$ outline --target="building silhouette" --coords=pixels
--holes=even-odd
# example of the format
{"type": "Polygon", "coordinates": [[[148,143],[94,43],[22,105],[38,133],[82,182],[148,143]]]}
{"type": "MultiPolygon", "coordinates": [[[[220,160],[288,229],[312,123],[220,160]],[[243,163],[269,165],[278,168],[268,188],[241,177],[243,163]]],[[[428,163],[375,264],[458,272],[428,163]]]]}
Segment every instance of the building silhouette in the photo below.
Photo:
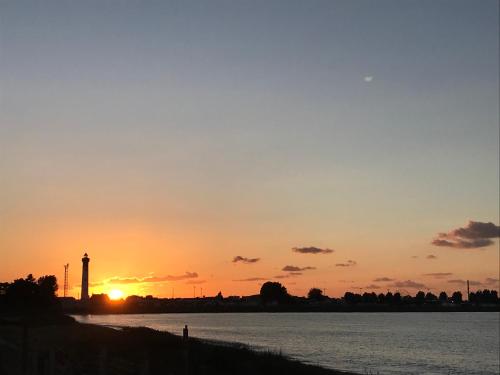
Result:
{"type": "Polygon", "coordinates": [[[82,273],[81,294],[81,299],[82,301],[90,299],[89,298],[88,284],[89,276],[89,266],[90,258],[89,258],[87,253],[85,253],[82,259],[82,273]]]}

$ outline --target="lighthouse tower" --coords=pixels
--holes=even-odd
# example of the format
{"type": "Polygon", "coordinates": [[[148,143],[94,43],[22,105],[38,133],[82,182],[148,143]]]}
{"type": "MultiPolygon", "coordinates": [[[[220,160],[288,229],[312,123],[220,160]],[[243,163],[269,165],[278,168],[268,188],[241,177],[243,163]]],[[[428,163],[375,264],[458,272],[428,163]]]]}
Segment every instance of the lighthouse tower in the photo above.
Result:
{"type": "Polygon", "coordinates": [[[81,299],[82,301],[90,299],[89,298],[88,284],[89,276],[89,266],[90,258],[89,258],[87,253],[85,253],[82,259],[82,273],[81,294],[81,299]]]}

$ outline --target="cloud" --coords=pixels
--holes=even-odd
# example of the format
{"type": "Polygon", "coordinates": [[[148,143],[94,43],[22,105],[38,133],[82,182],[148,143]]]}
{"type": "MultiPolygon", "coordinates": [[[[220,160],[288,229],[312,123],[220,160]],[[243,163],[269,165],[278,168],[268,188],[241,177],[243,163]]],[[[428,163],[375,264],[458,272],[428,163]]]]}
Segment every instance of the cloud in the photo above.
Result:
{"type": "Polygon", "coordinates": [[[495,278],[489,278],[489,277],[485,279],[485,284],[490,285],[498,285],[500,281],[500,280],[495,278]]]}
{"type": "Polygon", "coordinates": [[[415,255],[414,255],[412,256],[411,257],[411,258],[416,259],[419,257],[415,255]]]}
{"type": "Polygon", "coordinates": [[[206,283],[206,280],[190,280],[185,283],[187,284],[194,285],[206,283]]]}
{"type": "Polygon", "coordinates": [[[391,285],[391,286],[399,288],[413,288],[417,289],[426,288],[425,284],[424,284],[410,280],[405,280],[407,281],[398,281],[392,284],[391,285]]]}
{"type": "MultiPolygon", "coordinates": [[[[466,284],[467,281],[462,279],[454,279],[446,281],[449,283],[458,284],[466,284]]],[[[482,285],[482,283],[478,281],[470,280],[469,281],[469,285],[472,286],[478,286],[482,285]]]]}
{"type": "Polygon", "coordinates": [[[301,267],[289,265],[288,265],[284,267],[283,266],[282,271],[289,272],[297,272],[317,269],[314,267],[308,267],[310,266],[305,267],[301,267]]]}
{"type": "Polygon", "coordinates": [[[364,79],[365,82],[372,82],[373,80],[373,76],[365,76],[364,79]]]}
{"type": "Polygon", "coordinates": [[[311,246],[312,247],[296,247],[292,248],[292,251],[304,254],[327,254],[332,253],[335,251],[333,249],[325,248],[324,249],[311,246]]]}
{"type": "Polygon", "coordinates": [[[302,273],[300,272],[290,272],[289,274],[279,275],[274,276],[273,278],[276,279],[284,279],[293,277],[302,275],[302,273]]]}
{"type": "Polygon", "coordinates": [[[423,275],[425,276],[429,276],[437,278],[441,278],[453,275],[453,273],[447,272],[438,272],[434,273],[427,273],[423,275]]]}
{"type": "Polygon", "coordinates": [[[258,262],[261,259],[259,258],[249,258],[243,257],[238,255],[233,258],[232,262],[235,263],[241,262],[246,264],[250,264],[258,262]]]}
{"type": "Polygon", "coordinates": [[[394,281],[394,279],[386,277],[379,277],[381,278],[377,278],[372,281],[379,282],[387,282],[394,281]]]}
{"type": "Polygon", "coordinates": [[[240,279],[234,280],[232,281],[241,282],[246,282],[261,281],[268,280],[267,278],[257,277],[250,277],[252,278],[240,279]]]}
{"type": "Polygon", "coordinates": [[[379,286],[375,284],[371,284],[367,286],[366,285],[365,289],[380,289],[380,286],[379,286]]]}
{"type": "MultiPolygon", "coordinates": [[[[437,238],[432,241],[433,245],[441,247],[448,247],[464,249],[480,248],[489,246],[495,243],[490,239],[483,239],[465,240],[456,238],[451,241],[447,239],[437,238]]],[[[442,233],[438,235],[447,235],[442,233]]]]}
{"type": "Polygon", "coordinates": [[[355,261],[351,260],[347,260],[347,262],[345,263],[338,263],[334,266],[339,267],[349,267],[354,266],[358,263],[355,261]]]}
{"type": "Polygon", "coordinates": [[[249,277],[251,278],[232,280],[235,281],[241,282],[260,281],[265,281],[273,279],[284,279],[296,277],[302,275],[302,273],[300,272],[288,272],[290,273],[280,275],[276,275],[273,277],[266,277],[268,278],[260,277],[249,277]]]}
{"type": "Polygon", "coordinates": [[[432,254],[430,254],[426,256],[426,259],[437,259],[437,256],[432,254]]]}
{"type": "Polygon", "coordinates": [[[494,243],[492,239],[500,237],[500,227],[491,222],[481,222],[469,221],[466,227],[460,227],[447,233],[439,233],[431,243],[436,246],[441,247],[450,247],[460,249],[467,249],[480,248],[492,245],[494,243]]]}
{"type": "Polygon", "coordinates": [[[150,276],[142,278],[134,277],[124,278],[116,277],[106,280],[105,284],[106,283],[111,284],[127,284],[148,283],[152,283],[170,281],[176,281],[197,278],[198,274],[195,272],[186,272],[181,275],[169,275],[160,277],[154,276],[150,276]]]}

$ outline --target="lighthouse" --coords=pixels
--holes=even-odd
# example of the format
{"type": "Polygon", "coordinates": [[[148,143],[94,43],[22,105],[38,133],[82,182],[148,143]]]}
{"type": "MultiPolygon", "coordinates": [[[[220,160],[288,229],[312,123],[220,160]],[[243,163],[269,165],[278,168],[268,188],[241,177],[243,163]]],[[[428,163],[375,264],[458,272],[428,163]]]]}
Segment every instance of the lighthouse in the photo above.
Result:
{"type": "Polygon", "coordinates": [[[82,273],[81,294],[81,300],[84,301],[89,299],[88,285],[89,275],[89,266],[90,258],[89,258],[87,253],[85,253],[82,259],[82,273]]]}

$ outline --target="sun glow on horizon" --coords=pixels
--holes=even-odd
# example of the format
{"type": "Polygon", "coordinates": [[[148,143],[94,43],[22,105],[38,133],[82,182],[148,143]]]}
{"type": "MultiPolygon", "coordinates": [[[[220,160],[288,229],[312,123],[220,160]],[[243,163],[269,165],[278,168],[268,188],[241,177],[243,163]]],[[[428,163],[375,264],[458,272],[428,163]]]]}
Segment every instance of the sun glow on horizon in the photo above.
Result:
{"type": "Polygon", "coordinates": [[[108,292],[108,295],[111,300],[118,300],[124,297],[124,295],[123,291],[117,289],[113,289],[108,292]]]}

